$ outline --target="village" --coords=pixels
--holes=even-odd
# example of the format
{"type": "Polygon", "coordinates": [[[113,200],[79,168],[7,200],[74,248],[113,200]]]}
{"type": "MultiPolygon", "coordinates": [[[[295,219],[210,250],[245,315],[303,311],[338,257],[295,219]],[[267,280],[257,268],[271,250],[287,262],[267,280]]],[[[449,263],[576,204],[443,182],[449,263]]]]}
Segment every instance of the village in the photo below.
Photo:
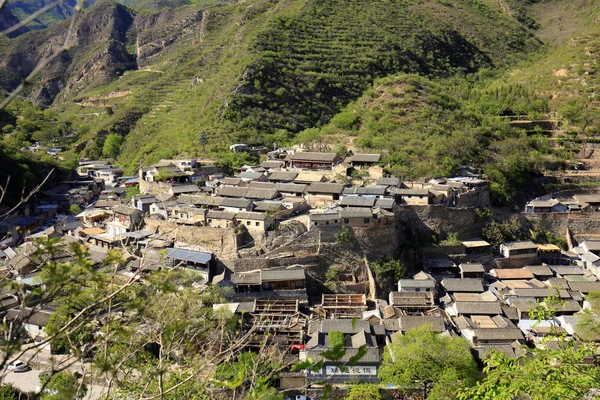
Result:
{"type": "MultiPolygon", "coordinates": [[[[548,346],[548,338],[565,336],[576,341],[581,333],[578,321],[590,305],[585,296],[600,289],[600,216],[600,194],[587,193],[534,199],[518,214],[544,226],[557,227],[555,234],[566,237],[567,249],[548,243],[525,240],[493,245],[481,238],[477,213],[491,206],[487,179],[465,167],[458,176],[433,179],[427,182],[409,182],[383,175],[380,154],[351,154],[342,159],[337,153],[290,151],[276,151],[259,165],[241,167],[233,176],[217,165],[191,159],[165,160],[139,169],[138,176],[123,176],[123,171],[102,160],[81,160],[75,177],[52,188],[43,190],[0,225],[3,233],[0,256],[5,275],[34,291],[42,258],[36,255],[38,238],[59,237],[65,243],[79,243],[86,247],[94,264],[99,267],[112,249],[123,249],[128,261],[118,273],[125,277],[140,276],[159,269],[184,268],[195,272],[203,287],[219,285],[228,301],[213,306],[241,314],[245,328],[253,332],[246,346],[251,349],[266,341],[277,344],[287,355],[288,362],[319,360],[322,352],[332,348],[329,332],[341,332],[345,339],[345,357],[335,362],[326,359],[320,371],[287,371],[280,376],[279,390],[301,389],[326,379],[338,385],[346,382],[381,383],[377,375],[385,346],[417,326],[448,336],[462,336],[470,343],[474,358],[480,363],[493,348],[514,358],[523,346],[548,346]],[[422,240],[406,278],[379,280],[371,263],[395,258],[404,243],[426,237],[445,237],[455,232],[460,239],[446,245],[439,240],[422,240]],[[555,310],[553,318],[539,321],[531,313],[537,306],[555,310]],[[366,345],[367,353],[350,369],[339,368],[366,345]],[[73,203],[81,207],[79,213],[67,215],[73,203]],[[574,230],[569,222],[583,220],[574,230]],[[549,298],[557,298],[556,304],[548,304],[549,298]],[[546,220],[556,214],[557,221],[546,220]]],[[[53,306],[40,307],[33,302],[22,310],[14,293],[4,292],[1,299],[4,318],[14,321],[26,313],[25,328],[33,341],[43,341],[53,306]]],[[[75,257],[65,247],[64,260],[75,257]]]]}

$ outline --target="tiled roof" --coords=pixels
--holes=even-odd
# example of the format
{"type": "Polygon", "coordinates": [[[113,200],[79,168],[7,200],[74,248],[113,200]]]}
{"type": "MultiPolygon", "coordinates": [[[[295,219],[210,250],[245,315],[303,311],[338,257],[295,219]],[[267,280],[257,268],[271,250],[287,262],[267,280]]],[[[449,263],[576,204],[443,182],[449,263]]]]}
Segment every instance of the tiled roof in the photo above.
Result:
{"type": "Polygon", "coordinates": [[[444,278],[441,283],[447,292],[483,292],[484,290],[482,283],[479,279],[471,278],[460,279],[458,278],[444,278]]]}

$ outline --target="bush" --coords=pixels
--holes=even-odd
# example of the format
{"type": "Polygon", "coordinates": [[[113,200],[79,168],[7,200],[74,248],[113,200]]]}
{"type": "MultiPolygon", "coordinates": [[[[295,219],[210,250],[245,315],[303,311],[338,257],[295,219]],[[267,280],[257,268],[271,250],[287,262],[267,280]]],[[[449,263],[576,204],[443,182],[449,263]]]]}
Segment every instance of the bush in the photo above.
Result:
{"type": "Polygon", "coordinates": [[[381,396],[380,391],[378,386],[373,384],[361,384],[359,385],[352,385],[349,390],[346,400],[381,400],[381,396]]]}
{"type": "Polygon", "coordinates": [[[347,227],[343,226],[342,226],[339,233],[336,233],[334,236],[335,241],[338,243],[348,243],[352,241],[352,235],[350,231],[347,227]]]}

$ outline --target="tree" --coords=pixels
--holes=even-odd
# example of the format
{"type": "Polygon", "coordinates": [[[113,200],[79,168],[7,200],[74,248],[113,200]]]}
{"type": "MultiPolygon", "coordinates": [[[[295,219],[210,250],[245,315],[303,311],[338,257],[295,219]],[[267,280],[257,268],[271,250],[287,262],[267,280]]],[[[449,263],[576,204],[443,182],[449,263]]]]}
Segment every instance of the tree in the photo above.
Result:
{"type": "MultiPolygon", "coordinates": [[[[459,392],[458,398],[462,400],[482,400],[487,399],[510,400],[514,399],[537,400],[581,399],[594,397],[590,394],[593,389],[598,387],[600,382],[600,368],[593,361],[596,357],[596,343],[585,341],[593,338],[597,340],[600,332],[600,324],[597,314],[600,309],[600,292],[591,292],[588,296],[592,309],[585,313],[576,327],[576,333],[580,341],[571,340],[557,330],[553,337],[544,338],[545,341],[553,340],[551,344],[532,349],[523,346],[520,356],[511,358],[502,353],[494,351],[485,360],[484,372],[485,378],[472,387],[459,392]]],[[[539,321],[552,319],[560,302],[558,294],[547,298],[530,312],[539,321]]]]}
{"type": "Polygon", "coordinates": [[[121,135],[112,133],[114,134],[109,134],[105,141],[102,152],[103,156],[115,159],[120,153],[121,147],[123,142],[123,138],[121,135]]]}
{"type": "Polygon", "coordinates": [[[472,386],[476,381],[478,373],[477,366],[471,355],[469,344],[462,338],[442,336],[429,330],[427,326],[407,331],[407,333],[385,347],[383,363],[379,371],[379,377],[384,384],[393,384],[403,387],[412,387],[416,385],[422,389],[425,397],[434,398],[445,398],[454,394],[463,386],[472,386]]]}
{"type": "Polygon", "coordinates": [[[201,144],[203,153],[205,152],[205,146],[208,142],[207,136],[205,131],[201,131],[199,138],[199,143],[201,144]]]}
{"type": "Polygon", "coordinates": [[[352,385],[349,390],[348,397],[347,395],[346,400],[381,400],[381,396],[380,391],[378,386],[373,384],[361,384],[359,385],[352,385]]]}
{"type": "Polygon", "coordinates": [[[42,389],[40,400],[71,400],[84,398],[87,393],[87,385],[79,383],[77,378],[70,370],[66,370],[53,374],[47,374],[41,378],[42,389]]]}

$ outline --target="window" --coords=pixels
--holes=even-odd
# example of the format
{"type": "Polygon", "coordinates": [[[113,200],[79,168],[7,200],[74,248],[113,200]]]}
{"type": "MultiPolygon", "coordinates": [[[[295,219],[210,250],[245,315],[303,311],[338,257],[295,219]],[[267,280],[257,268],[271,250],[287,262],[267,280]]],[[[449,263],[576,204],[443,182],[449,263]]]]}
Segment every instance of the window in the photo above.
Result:
{"type": "Polygon", "coordinates": [[[349,223],[349,219],[348,218],[344,218],[343,220],[345,224],[348,224],[349,223]]]}
{"type": "Polygon", "coordinates": [[[260,224],[257,220],[257,222],[255,222],[255,226],[258,227],[260,226],[260,224]]]}
{"type": "Polygon", "coordinates": [[[369,218],[364,218],[364,223],[367,224],[371,221],[370,220],[369,218]]]}
{"type": "Polygon", "coordinates": [[[329,221],[325,221],[327,222],[324,224],[329,225],[329,221]]]}
{"type": "Polygon", "coordinates": [[[251,225],[251,221],[246,221],[246,225],[249,226],[251,225]]]}

